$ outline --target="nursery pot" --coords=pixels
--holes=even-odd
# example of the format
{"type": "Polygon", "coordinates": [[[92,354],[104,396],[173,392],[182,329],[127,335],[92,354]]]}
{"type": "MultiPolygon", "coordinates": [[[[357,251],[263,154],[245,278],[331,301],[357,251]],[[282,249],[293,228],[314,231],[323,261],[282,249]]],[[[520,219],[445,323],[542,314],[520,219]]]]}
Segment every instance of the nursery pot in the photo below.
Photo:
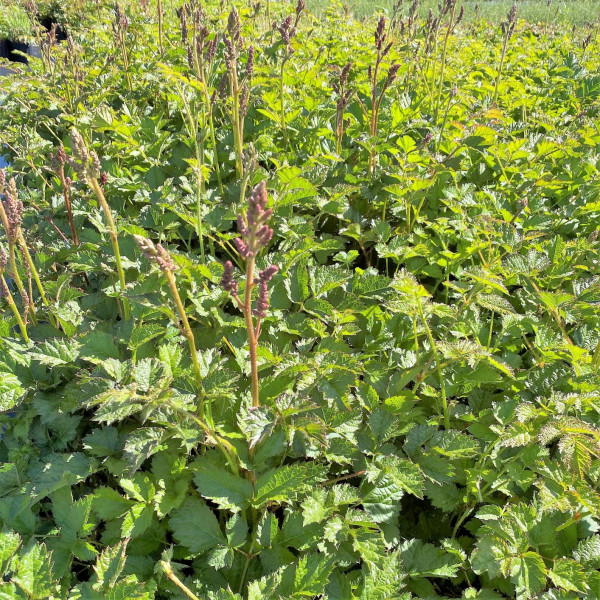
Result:
{"type": "Polygon", "coordinates": [[[37,58],[41,58],[41,51],[40,47],[37,43],[33,43],[28,45],[27,53],[31,56],[37,58]]]}
{"type": "Polygon", "coordinates": [[[41,58],[41,51],[39,45],[34,43],[27,43],[10,41],[10,50],[9,57],[12,61],[27,64],[28,62],[28,58],[18,54],[17,55],[14,51],[22,52],[29,55],[33,57],[41,58]]]}
{"type": "Polygon", "coordinates": [[[15,51],[24,53],[28,53],[29,48],[29,44],[27,43],[12,41],[10,41],[10,48],[9,57],[13,62],[26,63],[28,62],[26,57],[15,53],[15,51]]]}
{"type": "MultiPolygon", "coordinates": [[[[63,41],[67,39],[66,32],[62,26],[56,23],[57,27],[56,28],[56,37],[57,41],[63,41]]],[[[50,31],[52,27],[55,23],[51,17],[46,17],[40,20],[43,27],[48,31],[50,31]]]]}

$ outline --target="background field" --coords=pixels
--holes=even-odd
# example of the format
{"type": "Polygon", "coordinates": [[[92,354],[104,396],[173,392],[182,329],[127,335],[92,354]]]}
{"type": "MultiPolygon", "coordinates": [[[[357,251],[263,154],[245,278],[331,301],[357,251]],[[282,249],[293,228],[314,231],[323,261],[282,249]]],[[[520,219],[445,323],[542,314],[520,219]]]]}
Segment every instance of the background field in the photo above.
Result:
{"type": "MultiPolygon", "coordinates": [[[[518,17],[532,22],[571,23],[581,25],[593,22],[597,22],[600,15],[600,6],[597,1],[589,0],[560,1],[552,0],[521,0],[518,4],[518,17]]],[[[396,0],[308,0],[308,7],[315,12],[323,12],[335,4],[348,7],[349,11],[357,18],[362,18],[380,10],[391,11],[396,0]]],[[[486,0],[478,1],[468,0],[464,2],[466,10],[466,19],[472,19],[477,15],[493,22],[498,21],[504,17],[512,5],[512,0],[486,0]]],[[[430,7],[435,8],[438,3],[430,0],[423,0],[421,10],[425,15],[430,7]]],[[[405,11],[411,2],[405,0],[405,11]]]]}

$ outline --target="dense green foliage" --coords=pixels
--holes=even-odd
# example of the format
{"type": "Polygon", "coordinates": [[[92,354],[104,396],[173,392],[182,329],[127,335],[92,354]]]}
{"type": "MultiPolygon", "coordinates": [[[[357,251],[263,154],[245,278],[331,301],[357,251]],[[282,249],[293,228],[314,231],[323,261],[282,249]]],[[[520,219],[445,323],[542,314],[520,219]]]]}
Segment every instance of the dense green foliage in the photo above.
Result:
{"type": "MultiPolygon", "coordinates": [[[[519,12],[520,17],[532,23],[547,23],[570,25],[574,24],[579,25],[591,24],[598,21],[600,17],[600,8],[596,0],[518,0],[519,12]]],[[[408,0],[307,0],[307,7],[317,15],[325,13],[335,3],[341,10],[346,11],[359,19],[371,16],[379,11],[385,11],[389,14],[393,13],[395,7],[399,4],[405,9],[412,3],[408,0]]],[[[464,0],[467,20],[482,18],[497,23],[504,18],[512,4],[512,0],[464,0]]],[[[430,8],[435,10],[438,4],[437,0],[421,0],[420,5],[421,15],[425,16],[430,8]]]]}
{"type": "Polygon", "coordinates": [[[280,24],[295,6],[271,1],[270,14],[239,7],[242,31],[229,60],[223,35],[236,39],[236,24],[228,9],[211,2],[199,22],[209,32],[190,66],[186,49],[197,32],[190,12],[183,42],[177,14],[164,7],[160,36],[155,2],[121,9],[90,2],[67,43],[43,45],[42,58],[0,82],[0,133],[8,161],[5,209],[23,201],[22,229],[3,228],[0,244],[8,254],[0,318],[0,599],[294,599],[525,598],[600,599],[600,295],[598,225],[600,214],[599,45],[592,32],[532,28],[521,22],[460,24],[456,5],[436,24],[396,19],[378,31],[387,38],[378,52],[373,40],[377,21],[359,24],[334,11],[319,21],[300,9],[296,32],[280,24]],[[274,235],[256,258],[257,269],[277,264],[256,353],[260,396],[253,402],[248,319],[220,284],[227,259],[241,276],[248,264],[236,253],[237,221],[254,186],[265,179],[274,235]],[[234,67],[242,90],[231,97],[234,67]],[[145,237],[165,247],[157,255],[145,237]],[[246,69],[253,44],[255,69],[246,69]],[[147,244],[142,257],[133,236],[147,244]],[[72,163],[59,159],[61,143],[72,163]]]}

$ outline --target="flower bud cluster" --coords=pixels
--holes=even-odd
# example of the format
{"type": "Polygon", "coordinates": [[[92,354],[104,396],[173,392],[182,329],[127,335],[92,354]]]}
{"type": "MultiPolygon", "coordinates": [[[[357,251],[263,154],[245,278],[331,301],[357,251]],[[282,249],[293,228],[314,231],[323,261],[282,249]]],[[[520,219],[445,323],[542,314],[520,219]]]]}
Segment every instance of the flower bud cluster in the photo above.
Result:
{"type": "Polygon", "coordinates": [[[50,162],[52,167],[54,171],[59,172],[64,166],[67,162],[67,156],[64,148],[62,143],[58,148],[55,153],[50,153],[50,162]]]}
{"type": "Polygon", "coordinates": [[[246,73],[245,75],[247,79],[251,79],[254,71],[254,60],[255,50],[253,45],[251,45],[248,50],[248,54],[246,66],[246,73]]]}
{"type": "Polygon", "coordinates": [[[400,67],[400,63],[395,63],[391,65],[389,69],[387,78],[386,85],[391,85],[395,80],[397,76],[398,71],[400,67]]]}
{"type": "Polygon", "coordinates": [[[301,15],[306,9],[306,5],[305,0],[298,0],[297,5],[295,10],[296,14],[296,18],[295,22],[294,27],[297,27],[301,15]]]}
{"type": "Polygon", "coordinates": [[[88,151],[82,136],[74,127],[71,134],[72,150],[75,158],[68,159],[69,164],[83,181],[89,181],[89,179],[99,179],[101,172],[101,166],[100,161],[97,155],[94,151],[88,151]]]}
{"type": "Polygon", "coordinates": [[[278,270],[277,265],[272,265],[259,272],[258,279],[255,279],[255,283],[259,285],[259,295],[257,300],[256,307],[253,311],[254,316],[261,318],[265,318],[269,305],[268,284],[278,270]]]}
{"type": "Polygon", "coordinates": [[[5,280],[3,274],[8,262],[8,257],[6,252],[4,248],[0,246],[0,297],[8,297],[10,293],[5,280]]]}
{"type": "Polygon", "coordinates": [[[273,24],[273,28],[280,32],[282,42],[285,47],[288,54],[293,54],[294,50],[291,44],[291,39],[295,36],[296,32],[296,28],[293,24],[293,18],[290,14],[281,24],[275,23],[273,24]]]}
{"type": "Polygon", "coordinates": [[[118,2],[116,2],[114,8],[115,20],[113,24],[113,28],[116,34],[116,29],[123,30],[127,29],[129,26],[129,20],[128,18],[121,8],[118,2]]]}
{"type": "MultiPolygon", "coordinates": [[[[249,199],[249,206],[245,215],[239,214],[237,220],[238,229],[242,237],[234,239],[238,253],[245,260],[253,259],[260,250],[268,245],[273,235],[273,231],[267,223],[272,214],[272,209],[267,208],[267,197],[266,184],[264,181],[255,187],[249,199]]],[[[255,316],[261,318],[265,316],[269,305],[268,284],[278,270],[277,265],[271,265],[258,273],[258,277],[246,284],[258,285],[259,291],[256,307],[252,312],[255,316]]],[[[231,260],[224,263],[224,272],[220,283],[224,290],[232,294],[241,308],[245,309],[238,297],[238,285],[234,278],[234,268],[231,260]]]]}
{"type": "Polygon", "coordinates": [[[201,4],[195,0],[183,4],[183,6],[176,11],[180,22],[180,31],[182,42],[185,46],[189,68],[192,70],[196,67],[194,56],[200,61],[208,64],[212,63],[216,55],[219,39],[219,35],[211,36],[209,28],[205,24],[205,14],[201,4]],[[191,44],[188,39],[190,29],[192,32],[192,39],[191,44]],[[191,23],[191,27],[187,24],[191,23]]]}
{"type": "Polygon", "coordinates": [[[134,239],[138,246],[142,254],[149,262],[154,263],[164,272],[172,272],[178,269],[169,253],[160,243],[155,246],[151,240],[139,235],[133,235],[134,239]]]}
{"type": "Polygon", "coordinates": [[[334,81],[332,87],[335,93],[339,96],[336,103],[338,111],[343,111],[346,107],[353,93],[353,90],[346,90],[346,85],[353,62],[349,62],[341,69],[338,82],[334,81]]]}
{"type": "Polygon", "coordinates": [[[250,197],[248,209],[246,215],[238,214],[237,220],[238,228],[241,237],[234,240],[238,252],[242,258],[246,259],[256,255],[261,249],[268,245],[271,240],[273,235],[273,230],[266,224],[273,213],[272,209],[266,209],[268,198],[267,200],[266,182],[264,181],[255,187],[250,197]]]}
{"type": "Polygon", "coordinates": [[[506,21],[502,22],[501,26],[502,28],[502,32],[510,39],[514,31],[516,23],[517,6],[515,2],[507,15],[506,21]]]}
{"type": "Polygon", "coordinates": [[[27,314],[29,309],[30,301],[29,296],[25,289],[22,289],[20,293],[23,306],[25,314],[25,317],[27,314]]]}
{"type": "Polygon", "coordinates": [[[9,243],[12,244],[16,243],[22,223],[23,203],[16,197],[16,188],[13,178],[9,183],[8,189],[5,193],[5,198],[3,201],[3,205],[7,220],[8,229],[6,232],[9,243]]]}
{"type": "Polygon", "coordinates": [[[232,296],[237,297],[238,295],[238,284],[233,277],[234,267],[232,261],[226,261],[224,264],[224,270],[222,278],[220,284],[224,290],[232,294],[232,296]]]}

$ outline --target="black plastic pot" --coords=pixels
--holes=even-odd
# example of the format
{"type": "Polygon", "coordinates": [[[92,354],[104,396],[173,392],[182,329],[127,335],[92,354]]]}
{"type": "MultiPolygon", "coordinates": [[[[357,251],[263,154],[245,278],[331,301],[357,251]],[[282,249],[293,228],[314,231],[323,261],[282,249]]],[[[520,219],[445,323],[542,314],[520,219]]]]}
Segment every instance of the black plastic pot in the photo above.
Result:
{"type": "Polygon", "coordinates": [[[26,57],[20,54],[17,54],[15,51],[27,54],[29,48],[29,44],[20,42],[11,41],[9,42],[10,46],[9,57],[13,62],[25,63],[25,65],[28,61],[26,57]]]}
{"type": "Polygon", "coordinates": [[[27,64],[28,60],[27,57],[16,53],[15,51],[23,53],[33,57],[41,58],[41,53],[40,48],[37,44],[33,43],[32,44],[28,43],[16,42],[12,41],[9,42],[10,46],[9,59],[16,62],[27,64]]]}
{"type": "Polygon", "coordinates": [[[27,54],[31,56],[37,58],[41,58],[41,50],[39,45],[37,44],[29,44],[28,47],[27,54]]]}
{"type": "MultiPolygon", "coordinates": [[[[62,26],[57,24],[56,31],[56,37],[57,41],[63,41],[67,39],[66,32],[62,26]]],[[[46,17],[40,20],[40,24],[48,31],[50,31],[52,27],[55,23],[51,17],[46,17]]]]}

